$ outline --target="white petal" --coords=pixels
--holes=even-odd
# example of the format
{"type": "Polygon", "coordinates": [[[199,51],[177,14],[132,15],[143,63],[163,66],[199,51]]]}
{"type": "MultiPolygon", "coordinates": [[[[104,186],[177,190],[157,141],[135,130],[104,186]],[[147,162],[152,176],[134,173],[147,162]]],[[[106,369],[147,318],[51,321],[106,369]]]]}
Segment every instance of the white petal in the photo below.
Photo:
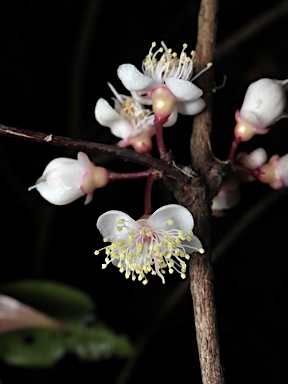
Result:
{"type": "Polygon", "coordinates": [[[133,220],[130,216],[123,212],[114,210],[111,210],[101,215],[98,219],[96,225],[98,229],[104,238],[108,238],[110,242],[116,241],[118,239],[127,237],[130,230],[135,230],[138,226],[135,220],[133,220]],[[124,219],[126,224],[129,226],[129,229],[123,227],[122,231],[118,231],[117,228],[119,225],[118,220],[124,219]]]}
{"type": "Polygon", "coordinates": [[[184,247],[187,253],[190,254],[194,252],[195,251],[198,251],[203,247],[201,242],[198,238],[198,237],[193,234],[192,238],[190,242],[183,242],[182,244],[184,247]],[[194,248],[194,250],[193,252],[193,249],[190,248],[194,248]]]}
{"type": "Polygon", "coordinates": [[[101,98],[97,101],[95,108],[95,117],[99,124],[104,125],[102,126],[110,127],[111,121],[114,121],[120,118],[120,116],[115,110],[105,99],[101,98]]]}
{"type": "MultiPolygon", "coordinates": [[[[69,188],[80,188],[81,181],[83,172],[78,162],[76,160],[76,164],[72,164],[64,166],[59,166],[48,172],[45,174],[47,184],[52,187],[69,188]]],[[[36,184],[43,180],[43,176],[37,180],[36,184]]]]}
{"type": "Polygon", "coordinates": [[[228,192],[223,192],[221,189],[218,195],[214,197],[212,204],[212,210],[216,210],[219,211],[231,209],[239,203],[241,196],[241,194],[239,190],[232,191],[228,192]]]}
{"type": "Polygon", "coordinates": [[[255,169],[260,167],[261,166],[267,161],[268,157],[267,153],[266,153],[265,149],[261,148],[257,148],[249,154],[250,166],[251,169],[255,169]]]}
{"type": "Polygon", "coordinates": [[[198,87],[192,83],[192,82],[172,77],[168,77],[165,81],[166,84],[175,97],[181,100],[192,101],[192,100],[196,100],[202,96],[203,95],[203,91],[198,87]]]}
{"type": "Polygon", "coordinates": [[[192,215],[189,210],[182,206],[177,204],[167,205],[162,207],[157,210],[151,215],[147,221],[147,224],[151,225],[154,229],[161,227],[164,229],[170,230],[173,228],[181,230],[185,233],[193,229],[194,225],[194,220],[192,215]],[[170,226],[168,223],[168,220],[173,220],[173,225],[170,226]]]}
{"type": "Polygon", "coordinates": [[[95,112],[95,116],[97,121],[103,126],[110,128],[113,135],[122,139],[126,139],[130,135],[133,130],[132,125],[123,117],[117,112],[115,110],[105,99],[101,98],[96,102],[95,112]]]}
{"type": "Polygon", "coordinates": [[[134,91],[131,91],[131,94],[133,98],[137,101],[142,104],[148,105],[152,105],[152,99],[147,97],[147,95],[145,92],[143,97],[143,93],[134,91]]]}
{"type": "Polygon", "coordinates": [[[285,187],[287,187],[288,185],[288,154],[284,155],[286,156],[281,157],[280,161],[279,162],[280,170],[282,181],[285,187]]]}
{"type": "Polygon", "coordinates": [[[166,123],[162,125],[164,126],[162,127],[168,127],[172,126],[176,123],[178,116],[178,112],[177,108],[174,108],[174,109],[171,114],[170,114],[168,119],[166,123]]]}
{"type": "Polygon", "coordinates": [[[77,155],[77,159],[80,166],[82,170],[86,170],[90,167],[91,163],[91,162],[88,156],[83,152],[79,151],[77,155]]]}
{"type": "Polygon", "coordinates": [[[44,171],[40,179],[41,179],[45,178],[47,174],[51,172],[53,170],[59,167],[59,168],[64,167],[66,168],[68,165],[68,167],[77,165],[77,160],[69,158],[64,158],[64,157],[62,158],[57,158],[50,161],[44,170],[44,171]]]}
{"type": "Polygon", "coordinates": [[[85,200],[84,205],[86,205],[90,203],[92,201],[93,197],[93,193],[88,193],[85,200]]]}
{"type": "Polygon", "coordinates": [[[118,67],[117,72],[119,78],[127,90],[132,91],[143,91],[153,83],[154,83],[154,80],[140,72],[134,65],[130,64],[123,64],[118,67]]]}
{"type": "Polygon", "coordinates": [[[52,187],[45,182],[41,182],[36,185],[37,192],[38,191],[39,192],[41,196],[49,202],[55,205],[65,205],[70,203],[74,201],[83,196],[84,196],[84,194],[79,188],[73,187],[75,188],[69,187],[66,188],[62,187],[52,187]]]}
{"type": "Polygon", "coordinates": [[[206,105],[205,101],[201,98],[198,99],[194,101],[180,102],[179,101],[176,105],[176,107],[179,113],[185,115],[191,115],[189,116],[195,115],[199,113],[204,109],[206,105]]]}

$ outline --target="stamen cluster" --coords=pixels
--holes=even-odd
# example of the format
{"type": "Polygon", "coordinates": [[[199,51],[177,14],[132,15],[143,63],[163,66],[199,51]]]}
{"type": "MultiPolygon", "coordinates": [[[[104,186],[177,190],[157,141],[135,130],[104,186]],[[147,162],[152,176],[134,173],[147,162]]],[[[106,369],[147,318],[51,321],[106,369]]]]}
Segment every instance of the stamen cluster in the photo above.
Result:
{"type": "Polygon", "coordinates": [[[176,52],[173,52],[171,48],[168,49],[164,42],[161,42],[162,47],[161,47],[153,54],[153,50],[156,46],[156,42],[153,42],[150,49],[148,54],[142,63],[142,70],[145,75],[150,77],[159,83],[165,84],[164,83],[165,78],[169,76],[172,77],[185,80],[190,80],[192,77],[195,58],[195,51],[191,51],[191,57],[187,55],[185,51],[188,45],[183,43],[183,48],[181,52],[179,58],[176,52]],[[157,54],[162,54],[158,61],[157,54]]]}

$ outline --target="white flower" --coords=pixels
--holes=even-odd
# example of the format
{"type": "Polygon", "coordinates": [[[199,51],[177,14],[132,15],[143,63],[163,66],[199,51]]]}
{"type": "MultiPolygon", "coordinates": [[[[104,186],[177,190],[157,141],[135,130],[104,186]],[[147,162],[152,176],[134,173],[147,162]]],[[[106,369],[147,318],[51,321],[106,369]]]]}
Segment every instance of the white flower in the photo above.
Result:
{"type": "Polygon", "coordinates": [[[268,128],[281,118],[285,116],[284,112],[286,105],[286,91],[288,80],[281,81],[268,78],[262,78],[250,84],[246,92],[242,106],[240,110],[236,112],[236,119],[237,123],[234,130],[236,138],[240,141],[248,141],[256,134],[264,134],[268,132],[268,128]]]}
{"type": "MultiPolygon", "coordinates": [[[[162,46],[153,54],[153,49],[157,44],[154,42],[142,64],[142,73],[133,64],[124,64],[119,66],[117,73],[124,86],[130,91],[133,97],[141,103],[153,106],[153,110],[156,116],[164,121],[172,114],[172,119],[165,126],[173,125],[177,119],[178,113],[189,115],[194,115],[202,111],[205,106],[205,101],[201,98],[203,91],[191,82],[203,72],[203,71],[193,78],[193,69],[195,57],[195,52],[191,52],[191,57],[186,55],[187,44],[184,44],[179,59],[176,53],[166,47],[165,42],[161,42],[162,46]],[[158,54],[162,54],[158,61],[157,57],[158,54]]],[[[207,68],[212,65],[210,63],[207,68]]]]}
{"type": "Polygon", "coordinates": [[[79,152],[76,160],[68,158],[56,158],[49,163],[45,169],[42,176],[37,180],[35,185],[30,187],[28,190],[37,189],[41,196],[49,202],[56,205],[63,205],[68,204],[87,194],[85,204],[88,204],[92,199],[94,189],[104,187],[109,181],[109,172],[104,168],[95,166],[84,152],[79,152]]]}
{"type": "Polygon", "coordinates": [[[222,184],[221,188],[218,194],[213,198],[212,205],[211,209],[212,209],[213,216],[223,216],[225,211],[226,210],[230,209],[238,204],[240,200],[241,195],[239,189],[240,185],[239,181],[235,178],[230,178],[222,184]]]}
{"type": "Polygon", "coordinates": [[[152,148],[151,136],[155,135],[154,119],[154,115],[152,111],[143,107],[144,106],[131,97],[118,94],[112,85],[108,83],[115,96],[114,101],[114,109],[105,99],[101,98],[97,101],[95,109],[95,117],[100,125],[111,128],[111,132],[114,136],[123,139],[116,144],[120,147],[125,147],[131,145],[139,152],[150,152],[152,148]],[[148,147],[148,149],[139,150],[139,142],[148,147]]]}
{"type": "Polygon", "coordinates": [[[204,253],[201,242],[192,232],[194,225],[193,215],[185,207],[173,204],[161,207],[157,210],[147,219],[134,220],[128,215],[120,211],[109,211],[100,216],[97,221],[97,227],[104,238],[104,242],[111,242],[111,245],[105,247],[99,250],[95,251],[96,256],[104,248],[106,253],[105,264],[101,264],[103,269],[110,263],[118,267],[121,273],[125,272],[125,278],[131,277],[133,281],[137,279],[147,285],[147,274],[158,275],[165,284],[164,275],[167,269],[169,273],[178,272],[182,278],[186,278],[186,264],[184,260],[188,260],[190,256],[188,256],[194,252],[204,253]]]}
{"type": "Polygon", "coordinates": [[[236,169],[239,171],[237,176],[241,181],[246,182],[251,182],[257,179],[255,176],[256,172],[255,171],[267,161],[268,157],[266,152],[263,148],[258,148],[249,153],[243,152],[238,153],[235,160],[236,169]]]}
{"type": "Polygon", "coordinates": [[[269,184],[272,188],[277,190],[288,186],[288,153],[282,157],[275,155],[270,158],[269,162],[261,166],[258,171],[258,178],[261,182],[269,184]]]}

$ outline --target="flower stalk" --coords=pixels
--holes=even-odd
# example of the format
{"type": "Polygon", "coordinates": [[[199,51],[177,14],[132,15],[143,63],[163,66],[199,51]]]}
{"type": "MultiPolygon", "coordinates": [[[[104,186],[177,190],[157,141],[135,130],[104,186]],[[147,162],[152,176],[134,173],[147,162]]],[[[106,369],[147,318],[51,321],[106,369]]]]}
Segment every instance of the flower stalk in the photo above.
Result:
{"type": "Polygon", "coordinates": [[[148,215],[147,216],[151,215],[153,211],[152,208],[152,203],[151,198],[152,194],[152,190],[154,183],[155,179],[153,173],[150,173],[147,179],[146,183],[144,199],[144,215],[148,215]]]}
{"type": "Polygon", "coordinates": [[[160,157],[162,159],[166,161],[168,161],[167,155],[168,155],[166,147],[164,142],[163,131],[163,121],[160,119],[155,119],[156,138],[157,145],[160,157]]]}
{"type": "Polygon", "coordinates": [[[152,171],[148,170],[147,171],[140,172],[122,173],[109,172],[109,181],[125,180],[138,179],[148,178],[152,171]]]}

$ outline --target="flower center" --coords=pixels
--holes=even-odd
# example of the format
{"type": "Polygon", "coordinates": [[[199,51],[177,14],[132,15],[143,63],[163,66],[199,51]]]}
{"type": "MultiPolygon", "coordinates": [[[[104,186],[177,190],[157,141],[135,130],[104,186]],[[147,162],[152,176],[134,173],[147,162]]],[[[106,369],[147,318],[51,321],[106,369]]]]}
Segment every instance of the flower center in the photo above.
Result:
{"type": "Polygon", "coordinates": [[[112,85],[113,84],[108,83],[108,85],[115,96],[114,101],[115,99],[115,110],[129,122],[134,129],[136,131],[130,135],[134,136],[138,135],[142,132],[136,132],[137,130],[141,130],[146,129],[147,126],[153,125],[154,118],[153,113],[150,109],[145,109],[142,104],[141,104],[133,98],[125,95],[119,94],[116,90],[112,85]]]}
{"type": "Polygon", "coordinates": [[[149,109],[144,109],[141,104],[136,101],[135,99],[131,98],[127,98],[126,100],[122,101],[121,105],[121,109],[119,112],[124,118],[132,124],[135,128],[136,129],[143,125],[147,122],[147,119],[154,113],[149,109]]]}

